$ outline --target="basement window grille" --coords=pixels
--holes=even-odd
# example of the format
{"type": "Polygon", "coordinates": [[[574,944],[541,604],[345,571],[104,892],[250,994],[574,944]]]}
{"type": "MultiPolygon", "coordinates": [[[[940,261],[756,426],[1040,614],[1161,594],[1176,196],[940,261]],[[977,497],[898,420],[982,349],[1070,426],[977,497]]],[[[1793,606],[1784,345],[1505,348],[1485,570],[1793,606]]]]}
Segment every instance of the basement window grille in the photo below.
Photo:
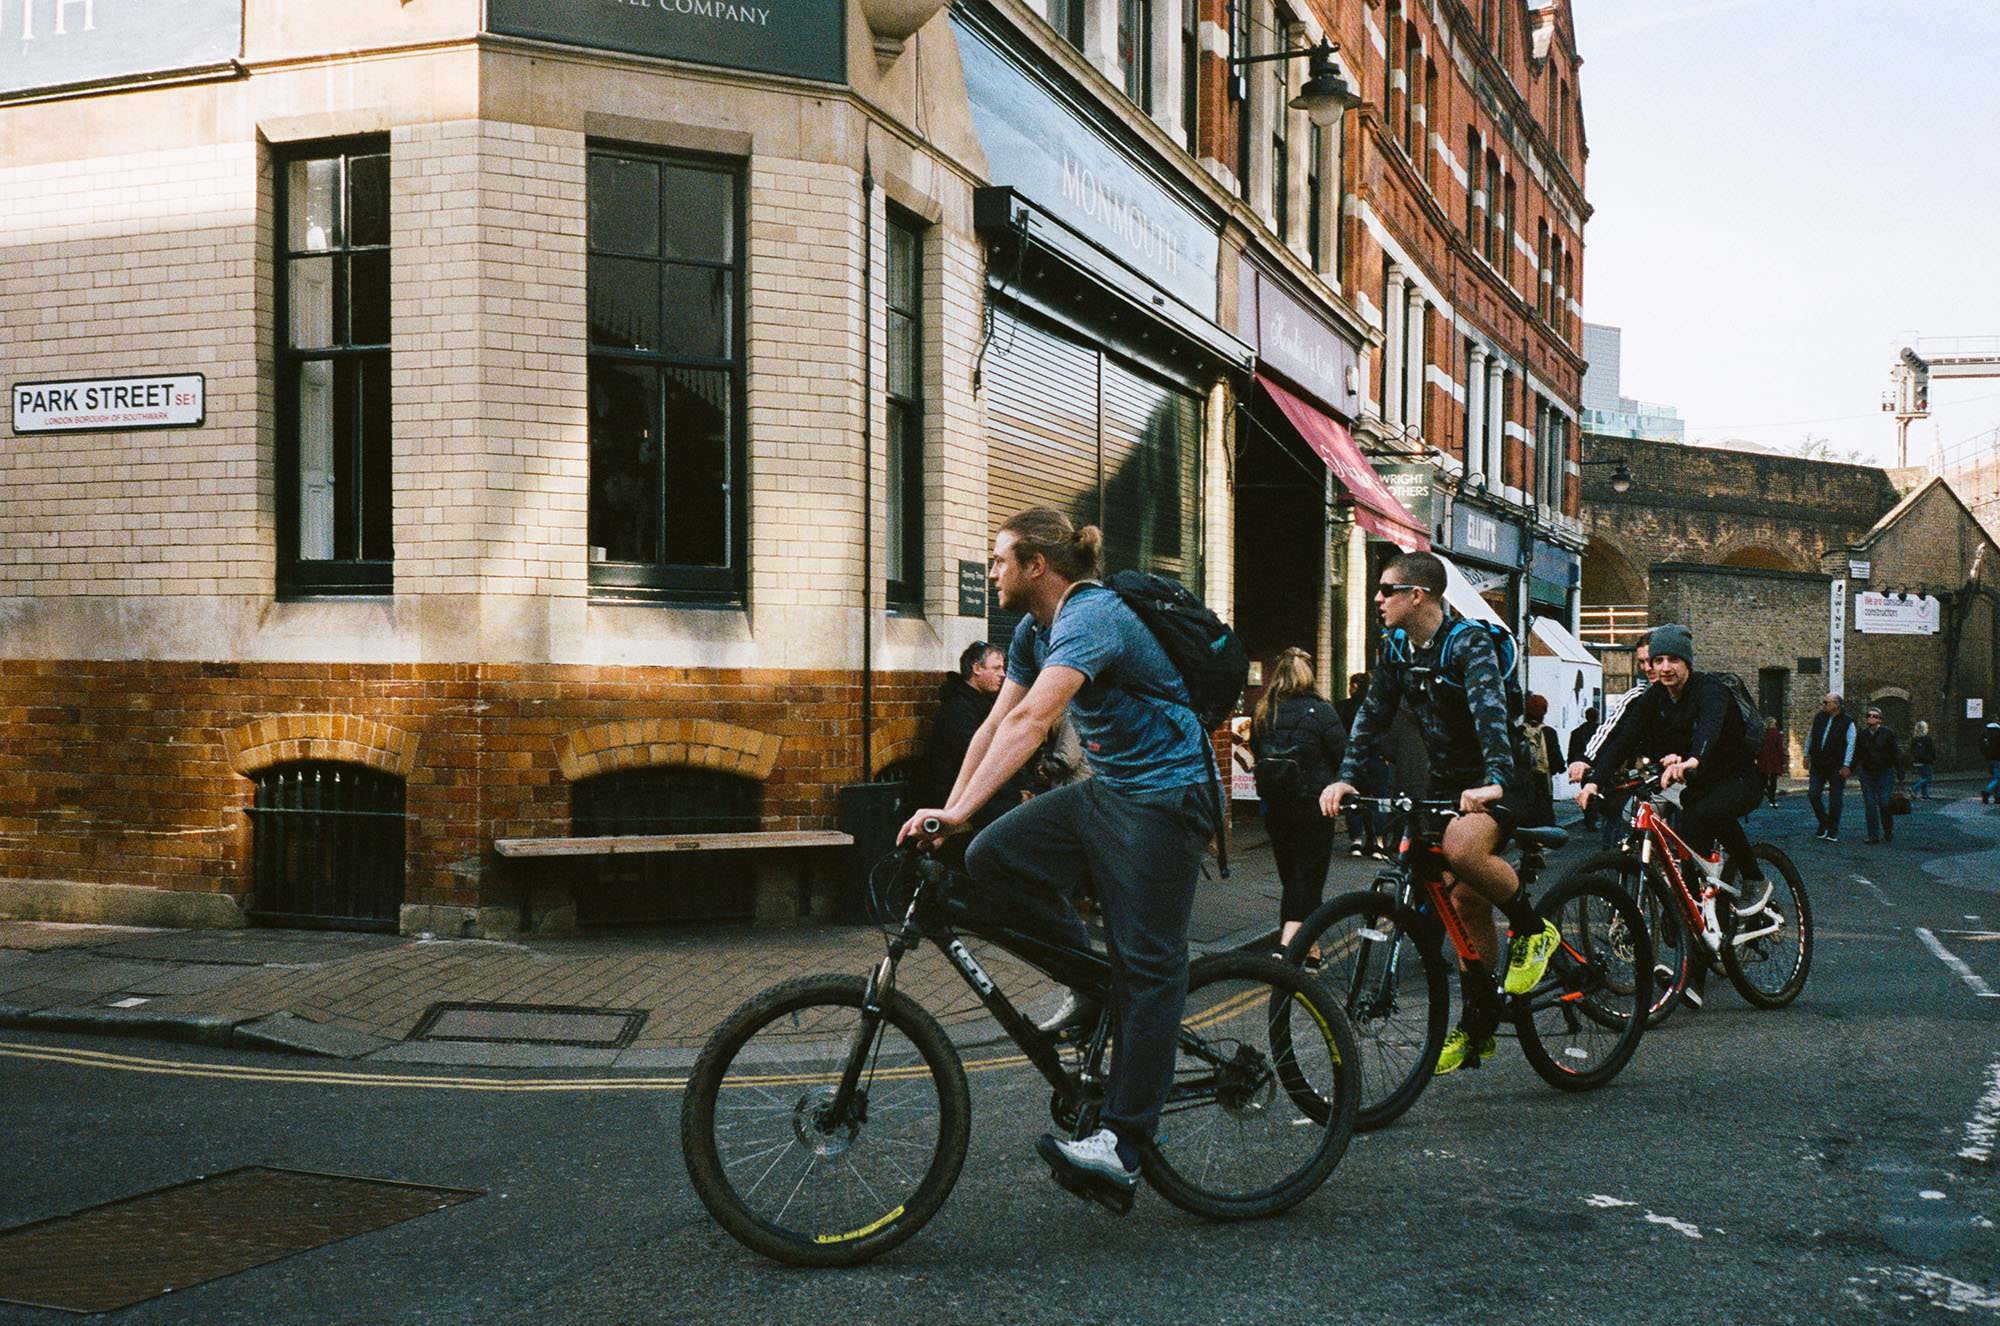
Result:
{"type": "Polygon", "coordinates": [[[250,917],[261,924],[293,927],[396,931],[405,890],[405,784],[402,778],[364,766],[330,761],[308,761],[275,766],[257,775],[253,808],[253,896],[250,917]]]}
{"type": "MultiPolygon", "coordinates": [[[[613,856],[594,859],[578,867],[592,874],[576,895],[580,925],[641,924],[742,923],[754,920],[757,853],[699,852],[613,856]]],[[[619,771],[580,781],[572,788],[572,834],[579,837],[640,834],[685,834],[758,830],[761,826],[761,784],[755,780],[717,771],[677,765],[619,771]]]]}

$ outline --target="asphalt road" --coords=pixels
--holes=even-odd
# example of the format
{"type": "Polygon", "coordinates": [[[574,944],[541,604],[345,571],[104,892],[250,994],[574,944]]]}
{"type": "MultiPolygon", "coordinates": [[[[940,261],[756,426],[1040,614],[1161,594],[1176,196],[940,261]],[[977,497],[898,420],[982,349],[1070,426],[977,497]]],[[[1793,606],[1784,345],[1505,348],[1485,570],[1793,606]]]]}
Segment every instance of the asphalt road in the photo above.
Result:
{"type": "MultiPolygon", "coordinates": [[[[1715,980],[1708,1009],[1648,1034],[1627,1072],[1601,1093],[1565,1097],[1544,1086],[1510,1045],[1481,1071],[1439,1080],[1396,1126],[1359,1139],[1321,1193],[1284,1219],[1238,1226],[1205,1225],[1146,1193],[1123,1221],[1055,1190],[1032,1152],[1047,1092],[1013,1073],[975,1073],[973,1152],[951,1201],[925,1231],[881,1262],[850,1272],[800,1272],[761,1262],[712,1225],[687,1187],[677,1148],[677,1080],[386,1069],[141,1042],[10,1033],[0,1038],[0,1228],[250,1164],[476,1190],[466,1203],[105,1315],[117,1323],[843,1321],[1800,1323],[2000,1320],[2000,814],[1973,801],[1925,806],[1889,848],[1813,843],[1797,803],[1757,815],[1751,833],[1786,845],[1803,867],[1817,914],[1813,980],[1789,1010],[1759,1013],[1715,980]]],[[[0,1305],[0,1323],[74,1320],[56,1312],[0,1305]]]]}

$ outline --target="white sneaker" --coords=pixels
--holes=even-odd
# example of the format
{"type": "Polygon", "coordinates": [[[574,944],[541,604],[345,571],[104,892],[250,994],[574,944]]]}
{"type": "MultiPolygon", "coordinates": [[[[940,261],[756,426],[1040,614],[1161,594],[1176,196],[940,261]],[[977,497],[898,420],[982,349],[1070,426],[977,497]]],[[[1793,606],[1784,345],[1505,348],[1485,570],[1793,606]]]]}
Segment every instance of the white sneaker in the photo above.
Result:
{"type": "Polygon", "coordinates": [[[1741,889],[1755,889],[1761,884],[1761,895],[1753,901],[1744,901],[1740,890],[1735,910],[1738,917],[1745,917],[1757,914],[1765,908],[1773,894],[1775,888],[1769,879],[1757,881],[1742,881],[1741,889]]]}
{"type": "Polygon", "coordinates": [[[1037,1151],[1050,1166],[1053,1178],[1066,1190],[1104,1205],[1122,1215],[1130,1210],[1139,1177],[1138,1168],[1127,1168],[1117,1152],[1117,1135],[1107,1128],[1101,1128],[1090,1136],[1072,1142],[1045,1133],[1038,1142],[1037,1151]]]}

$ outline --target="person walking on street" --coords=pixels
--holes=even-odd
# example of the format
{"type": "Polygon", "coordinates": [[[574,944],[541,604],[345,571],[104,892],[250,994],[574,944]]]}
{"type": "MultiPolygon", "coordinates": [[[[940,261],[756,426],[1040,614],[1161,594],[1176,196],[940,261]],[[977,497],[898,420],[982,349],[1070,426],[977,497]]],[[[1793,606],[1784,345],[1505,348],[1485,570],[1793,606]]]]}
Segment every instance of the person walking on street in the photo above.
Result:
{"type": "Polygon", "coordinates": [[[1552,791],[1552,774],[1562,767],[1555,733],[1545,723],[1549,702],[1541,694],[1530,694],[1525,698],[1522,726],[1523,748],[1531,764],[1521,772],[1524,791],[1521,808],[1524,821],[1532,827],[1552,826],[1555,821],[1552,791]]]}
{"type": "Polygon", "coordinates": [[[1990,781],[1982,791],[1981,796],[1982,803],[1989,803],[2000,796],[2000,718],[1987,721],[1981,732],[1979,743],[1981,755],[1989,761],[1990,781]]]}
{"type": "Polygon", "coordinates": [[[1344,754],[1347,739],[1334,706],[1314,691],[1314,671],[1304,650],[1294,647],[1282,650],[1273,667],[1272,678],[1255,707],[1250,735],[1257,791],[1268,807],[1266,822],[1281,885],[1280,948],[1289,944],[1300,925],[1321,902],[1336,832],[1334,822],[1319,813],[1319,791],[1333,781],[1344,754]]]}
{"type": "Polygon", "coordinates": [[[1893,841],[1893,817],[1889,808],[1889,797],[1901,778],[1900,755],[1896,733],[1884,723],[1881,709],[1871,705],[1866,712],[1864,729],[1858,734],[1854,758],[1863,797],[1869,844],[1893,841]]]}
{"type": "MultiPolygon", "coordinates": [[[[1582,721],[1570,736],[1566,753],[1566,766],[1574,766],[1586,762],[1586,752],[1599,727],[1598,710],[1594,707],[1586,709],[1582,721]]],[[[1595,802],[1584,811],[1582,827],[1585,832],[1593,831],[1597,828],[1598,806],[1595,802]]]]}
{"type": "MultiPolygon", "coordinates": [[[[1094,525],[1078,529],[1066,514],[1042,506],[1008,519],[995,537],[988,573],[1001,608],[1022,615],[1008,650],[1006,677],[992,711],[975,735],[945,804],[914,811],[897,838],[932,846],[966,830],[978,810],[1033,758],[1066,712],[1074,719],[1094,776],[1036,796],[982,829],[965,853],[971,895],[955,900],[977,915],[1087,951],[1091,940],[1070,899],[1084,880],[1094,885],[1107,934],[1113,1049],[1099,1131],[1075,1141],[1044,1133],[1036,1148],[1059,1185],[1124,1214],[1138,1186],[1140,1154],[1156,1131],[1173,1082],[1189,962],[1188,929],[1196,885],[1209,841],[1219,832],[1211,742],[1179,672],[1151,630],[1098,576],[1103,557],[1102,532],[1094,525]]],[[[1094,1012],[1065,1026],[1094,1022],[1094,1012]]]]}
{"type": "Polygon", "coordinates": [[[1757,769],[1765,780],[1764,787],[1765,796],[1770,805],[1776,806],[1777,781],[1784,771],[1786,762],[1786,745],[1775,717],[1767,717],[1757,757],[1757,769]]]}
{"type": "MultiPolygon", "coordinates": [[[[1841,696],[1830,693],[1823,699],[1821,712],[1815,716],[1807,742],[1808,799],[1819,824],[1816,839],[1837,843],[1845,783],[1851,772],[1857,734],[1855,723],[1843,712],[1841,696]]],[[[1995,764],[1995,783],[2000,785],[2000,763],[1995,764]]]]}
{"type": "MultiPolygon", "coordinates": [[[[1356,858],[1371,856],[1385,860],[1389,857],[1384,839],[1386,816],[1371,807],[1357,807],[1345,813],[1350,839],[1349,855],[1356,858]]],[[[1335,705],[1344,740],[1366,695],[1369,674],[1358,672],[1349,676],[1347,697],[1335,705]]],[[[1365,797],[1381,797],[1389,791],[1391,770],[1386,760],[1374,755],[1360,772],[1360,790],[1365,797]]]]}
{"type": "Polygon", "coordinates": [[[1935,740],[1930,735],[1928,722],[1919,719],[1914,725],[1909,750],[1914,776],[1912,795],[1920,799],[1929,800],[1928,787],[1932,780],[1936,758],[1935,740]]]}

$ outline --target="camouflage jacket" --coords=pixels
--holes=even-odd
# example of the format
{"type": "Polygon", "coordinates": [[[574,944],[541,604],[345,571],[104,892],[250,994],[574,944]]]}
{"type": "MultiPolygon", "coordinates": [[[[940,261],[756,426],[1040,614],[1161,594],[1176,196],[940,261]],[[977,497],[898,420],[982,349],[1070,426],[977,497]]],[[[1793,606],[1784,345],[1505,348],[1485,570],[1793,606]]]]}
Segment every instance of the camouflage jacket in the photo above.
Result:
{"type": "Polygon", "coordinates": [[[1381,741],[1400,705],[1407,701],[1422,733],[1432,768],[1432,794],[1497,784],[1510,787],[1517,779],[1503,682],[1494,648],[1481,629],[1453,629],[1462,619],[1447,608],[1444,622],[1427,646],[1412,651],[1400,632],[1392,632],[1378,653],[1365,696],[1352,726],[1340,779],[1354,785],[1366,760],[1379,750],[1381,741]]]}

